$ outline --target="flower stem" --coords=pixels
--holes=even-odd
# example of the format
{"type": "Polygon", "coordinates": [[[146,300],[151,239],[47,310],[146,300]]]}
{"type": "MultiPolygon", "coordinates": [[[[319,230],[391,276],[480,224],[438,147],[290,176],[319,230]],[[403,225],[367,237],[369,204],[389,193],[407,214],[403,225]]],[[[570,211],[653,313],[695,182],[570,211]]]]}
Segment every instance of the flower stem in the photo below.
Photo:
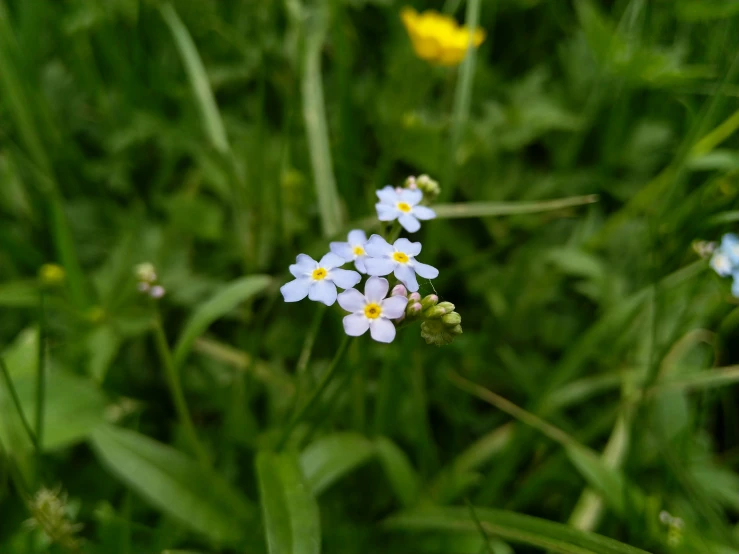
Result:
{"type": "Polygon", "coordinates": [[[309,413],[334,376],[338,367],[339,363],[343,357],[349,343],[349,335],[344,335],[341,343],[329,367],[322,377],[322,379],[313,393],[306,402],[295,414],[291,419],[284,431],[280,440],[277,445],[277,451],[282,450],[296,425],[309,413]]]}
{"type": "Polygon", "coordinates": [[[210,461],[204,448],[198,439],[182,388],[179,373],[174,365],[171,351],[169,346],[160,320],[157,315],[153,326],[154,338],[159,355],[164,366],[166,378],[178,418],[185,431],[190,448],[204,468],[210,468],[210,461]]]}
{"type": "Polygon", "coordinates": [[[42,290],[39,295],[39,330],[37,360],[36,406],[35,423],[35,443],[38,453],[43,442],[43,423],[45,409],[46,389],[46,373],[45,369],[46,355],[46,323],[44,303],[44,293],[42,290]]]}

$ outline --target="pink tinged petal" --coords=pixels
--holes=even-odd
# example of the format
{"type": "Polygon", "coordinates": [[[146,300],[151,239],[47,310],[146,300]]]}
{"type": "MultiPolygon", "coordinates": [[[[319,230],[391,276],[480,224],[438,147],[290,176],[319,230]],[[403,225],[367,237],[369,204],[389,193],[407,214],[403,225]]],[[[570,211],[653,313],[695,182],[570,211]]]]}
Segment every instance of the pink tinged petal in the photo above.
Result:
{"type": "Polygon", "coordinates": [[[352,314],[344,317],[343,322],[344,329],[347,335],[352,336],[359,336],[365,333],[369,327],[369,321],[364,315],[356,314],[352,314]]]}
{"type": "Polygon", "coordinates": [[[386,297],[389,289],[389,284],[386,279],[374,276],[368,279],[365,285],[365,295],[368,301],[374,303],[379,303],[386,297]]]}
{"type": "Polygon", "coordinates": [[[323,256],[319,262],[319,267],[323,268],[327,270],[344,265],[346,262],[343,258],[331,252],[323,256]]]}
{"type": "Polygon", "coordinates": [[[382,317],[375,319],[369,324],[371,337],[377,342],[388,343],[392,342],[394,340],[396,333],[395,327],[391,321],[382,317]]]}
{"type": "Polygon", "coordinates": [[[407,298],[403,296],[392,296],[382,301],[381,305],[382,311],[382,316],[391,319],[395,319],[400,317],[405,313],[405,309],[408,302],[407,298]]]}
{"type": "Polygon", "coordinates": [[[312,282],[309,278],[304,277],[302,278],[293,280],[287,283],[280,288],[282,294],[285,302],[296,302],[305,298],[309,293],[312,282]]]}
{"type": "Polygon", "coordinates": [[[362,311],[367,302],[365,296],[355,289],[349,289],[337,295],[339,306],[345,310],[351,312],[355,312],[362,311]]]}
{"type": "Polygon", "coordinates": [[[412,206],[414,206],[422,200],[423,196],[423,192],[418,189],[402,189],[398,195],[400,201],[406,202],[412,206]]]}
{"type": "Polygon", "coordinates": [[[365,232],[361,230],[351,230],[348,235],[348,243],[352,246],[363,246],[367,242],[367,238],[365,232]]]}
{"type": "Polygon", "coordinates": [[[420,222],[413,216],[409,214],[403,214],[397,219],[403,228],[407,231],[412,233],[418,231],[420,228],[420,222]]]}
{"type": "Polygon", "coordinates": [[[421,252],[422,246],[420,242],[412,242],[405,238],[397,239],[393,245],[396,250],[404,253],[410,256],[417,256],[421,252]]]}
{"type": "Polygon", "coordinates": [[[398,194],[392,186],[387,185],[384,187],[376,191],[377,196],[383,204],[390,204],[394,205],[398,200],[398,194]]]}
{"type": "Polygon", "coordinates": [[[333,305],[337,297],[337,289],[333,282],[324,279],[319,281],[314,281],[309,290],[309,299],[320,302],[328,306],[333,305]]]}
{"type": "Polygon", "coordinates": [[[436,217],[436,213],[432,209],[425,206],[414,206],[412,212],[412,214],[420,220],[428,220],[432,219],[436,217]]]}
{"type": "Polygon", "coordinates": [[[397,264],[394,273],[395,277],[403,283],[409,291],[414,292],[418,291],[419,287],[416,279],[415,272],[408,265],[404,264],[397,264]]]}
{"type": "Polygon", "coordinates": [[[390,274],[398,264],[389,258],[365,258],[365,266],[368,275],[377,276],[382,276],[390,274]]]}
{"type": "Polygon", "coordinates": [[[352,261],[354,256],[352,248],[349,242],[330,242],[330,248],[331,252],[339,256],[346,261],[352,261]]]}
{"type": "Polygon", "coordinates": [[[378,203],[375,205],[377,212],[378,219],[381,221],[391,221],[396,219],[403,213],[398,209],[393,205],[392,207],[384,204],[378,203]]]}
{"type": "Polygon", "coordinates": [[[367,272],[365,264],[365,256],[360,256],[355,259],[354,264],[355,262],[355,267],[360,273],[365,274],[367,272]]]}
{"type": "Polygon", "coordinates": [[[433,279],[439,276],[439,270],[432,266],[414,260],[412,263],[412,266],[415,272],[421,277],[428,279],[433,279]]]}
{"type": "Polygon", "coordinates": [[[390,256],[394,251],[394,249],[384,238],[377,234],[373,234],[365,246],[365,250],[368,255],[372,257],[390,256]]]}
{"type": "Polygon", "coordinates": [[[343,289],[349,289],[361,281],[361,275],[355,271],[335,268],[329,271],[326,279],[334,282],[339,287],[343,289]]]}

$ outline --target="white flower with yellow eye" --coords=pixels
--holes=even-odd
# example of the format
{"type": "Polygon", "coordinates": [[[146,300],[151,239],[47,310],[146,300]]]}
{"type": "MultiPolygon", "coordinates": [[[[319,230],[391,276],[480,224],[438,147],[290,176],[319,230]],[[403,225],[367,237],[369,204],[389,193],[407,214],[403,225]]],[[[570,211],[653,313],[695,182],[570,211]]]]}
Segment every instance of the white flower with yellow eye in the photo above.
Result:
{"type": "Polygon", "coordinates": [[[391,320],[399,318],[404,314],[408,299],[403,296],[391,296],[386,298],[390,286],[386,279],[378,277],[370,277],[366,282],[364,295],[355,289],[346,290],[338,295],[338,303],[345,310],[352,313],[343,318],[344,331],[351,336],[361,336],[369,329],[372,338],[376,341],[386,343],[392,342],[396,334],[395,326],[391,320]]]}
{"type": "Polygon", "coordinates": [[[364,261],[366,257],[365,246],[367,242],[366,234],[361,230],[351,230],[348,235],[348,242],[330,242],[330,248],[331,252],[341,257],[347,262],[354,262],[356,269],[361,273],[366,273],[364,261]]]}
{"type": "Polygon", "coordinates": [[[296,264],[290,265],[289,269],[295,280],[289,282],[279,288],[286,302],[297,302],[308,296],[310,300],[319,301],[328,306],[333,305],[337,297],[337,286],[343,289],[349,289],[358,283],[362,277],[357,272],[350,270],[337,269],[346,262],[340,257],[332,253],[328,253],[317,262],[306,254],[299,254],[296,259],[296,264]]]}
{"type": "Polygon", "coordinates": [[[412,233],[418,231],[421,227],[419,220],[428,220],[436,217],[436,213],[428,207],[418,205],[423,198],[423,192],[418,189],[401,189],[397,190],[388,185],[376,192],[380,202],[375,205],[379,221],[392,221],[396,219],[405,230],[412,233]]]}
{"type": "Polygon", "coordinates": [[[424,278],[431,279],[436,278],[439,274],[438,269],[414,259],[420,253],[422,246],[420,242],[412,242],[404,238],[399,238],[392,246],[382,237],[376,234],[371,236],[366,245],[365,249],[369,257],[365,261],[365,266],[369,275],[376,276],[383,276],[391,273],[406,286],[409,291],[416,292],[420,288],[416,279],[416,274],[424,278]]]}

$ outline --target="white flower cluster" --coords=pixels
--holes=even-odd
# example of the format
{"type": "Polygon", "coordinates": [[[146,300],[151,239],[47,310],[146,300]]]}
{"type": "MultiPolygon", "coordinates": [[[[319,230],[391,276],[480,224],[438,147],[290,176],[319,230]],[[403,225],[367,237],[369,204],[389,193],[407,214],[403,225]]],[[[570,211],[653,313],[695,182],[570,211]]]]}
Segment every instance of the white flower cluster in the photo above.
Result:
{"type": "MultiPolygon", "coordinates": [[[[396,330],[393,321],[403,317],[408,300],[404,293],[388,296],[389,282],[383,277],[392,273],[410,292],[416,292],[419,288],[416,276],[431,279],[436,278],[440,272],[436,268],[415,260],[422,248],[421,243],[401,238],[390,244],[381,235],[374,234],[368,239],[362,230],[353,230],[349,233],[347,242],[332,242],[328,253],[318,261],[305,254],[299,254],[289,269],[295,279],[282,286],[280,290],[286,302],[297,302],[307,297],[331,307],[338,299],[339,305],[350,314],[343,319],[345,332],[351,336],[360,336],[368,330],[375,341],[389,343],[395,338],[396,330]],[[361,280],[361,273],[369,276],[362,294],[354,288],[361,280]],[[357,271],[341,269],[342,264],[353,262],[357,271]],[[338,294],[337,287],[346,290],[338,294]]],[[[399,224],[409,232],[416,232],[420,227],[420,221],[435,218],[435,213],[428,207],[419,205],[423,198],[423,191],[416,189],[397,189],[387,186],[377,192],[380,202],[376,204],[378,218],[382,221],[398,220],[399,224]]]]}

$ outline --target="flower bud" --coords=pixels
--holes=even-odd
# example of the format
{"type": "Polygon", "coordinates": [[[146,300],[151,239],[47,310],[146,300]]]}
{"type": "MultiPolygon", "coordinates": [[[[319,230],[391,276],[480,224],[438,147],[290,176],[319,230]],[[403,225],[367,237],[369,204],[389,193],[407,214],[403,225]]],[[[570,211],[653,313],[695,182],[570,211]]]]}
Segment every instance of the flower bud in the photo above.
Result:
{"type": "Polygon", "coordinates": [[[449,328],[448,327],[448,332],[454,335],[458,335],[463,333],[463,330],[461,325],[458,324],[453,327],[449,328]]]}
{"type": "Polygon", "coordinates": [[[417,292],[413,292],[415,293],[411,293],[408,298],[410,303],[415,302],[421,302],[421,297],[419,293],[417,292]]]}
{"type": "Polygon", "coordinates": [[[461,323],[461,315],[456,312],[451,312],[441,317],[442,322],[449,327],[453,327],[461,323]]]}
{"type": "Polygon", "coordinates": [[[424,174],[416,178],[415,182],[417,186],[424,194],[424,200],[429,201],[433,201],[439,195],[441,190],[438,182],[432,179],[427,175],[424,174]]]}
{"type": "Polygon", "coordinates": [[[60,489],[49,489],[41,488],[28,503],[28,509],[32,517],[25,523],[28,527],[41,529],[50,541],[68,550],[78,551],[81,545],[80,540],[75,535],[81,530],[82,525],[75,522],[70,518],[66,494],[62,493],[60,489]]]}
{"type": "Polygon", "coordinates": [[[430,294],[432,295],[428,295],[421,300],[421,304],[424,310],[434,306],[438,303],[438,296],[434,294],[430,294]]]}
{"type": "Polygon", "coordinates": [[[154,283],[157,279],[156,271],[152,264],[147,262],[136,265],[134,270],[136,275],[137,280],[144,282],[150,283],[154,283]]]}
{"type": "Polygon", "coordinates": [[[391,296],[407,296],[408,294],[407,290],[405,286],[401,284],[398,284],[393,288],[391,292],[391,296]]]}
{"type": "Polygon", "coordinates": [[[421,335],[428,344],[434,344],[438,346],[451,344],[455,335],[449,332],[448,328],[438,319],[424,321],[421,325],[421,335]]]}
{"type": "Polygon", "coordinates": [[[406,314],[409,318],[413,318],[418,316],[422,312],[422,307],[420,303],[416,302],[409,302],[406,309],[406,314]]]}
{"type": "Polygon", "coordinates": [[[159,285],[155,285],[149,290],[149,294],[151,298],[155,299],[159,299],[163,297],[164,296],[166,292],[164,288],[163,287],[159,285]]]}
{"type": "Polygon", "coordinates": [[[39,277],[42,285],[49,287],[54,287],[60,285],[65,280],[65,271],[61,266],[54,264],[43,264],[39,270],[39,277]]]}
{"type": "Polygon", "coordinates": [[[423,312],[423,316],[427,319],[437,319],[444,315],[452,312],[456,308],[453,304],[449,302],[442,302],[428,309],[423,312]]]}

